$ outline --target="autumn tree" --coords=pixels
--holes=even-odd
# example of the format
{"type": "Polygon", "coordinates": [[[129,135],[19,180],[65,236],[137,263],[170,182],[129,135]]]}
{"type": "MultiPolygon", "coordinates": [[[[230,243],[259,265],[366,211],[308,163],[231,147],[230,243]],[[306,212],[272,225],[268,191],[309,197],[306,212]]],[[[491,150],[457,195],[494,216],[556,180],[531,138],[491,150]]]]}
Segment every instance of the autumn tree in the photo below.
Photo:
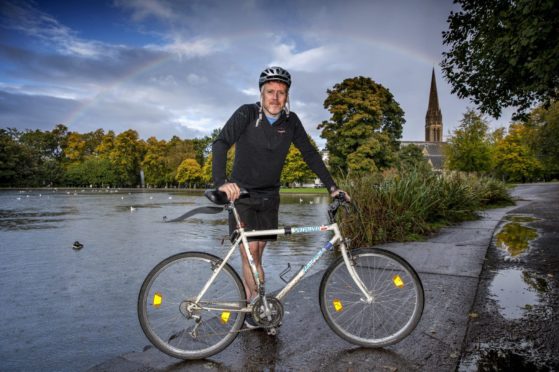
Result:
{"type": "Polygon", "coordinates": [[[135,186],[139,183],[140,163],[143,158],[144,152],[144,146],[139,139],[138,134],[135,130],[128,130],[117,135],[114,142],[114,146],[109,154],[109,158],[118,176],[119,184],[126,186],[135,186]]]}
{"type": "MultiPolygon", "coordinates": [[[[301,183],[312,179],[316,177],[315,173],[309,169],[307,165],[303,159],[302,155],[298,149],[292,144],[289,149],[286,159],[285,164],[282,171],[280,179],[282,184],[286,184],[288,185],[296,182],[301,183]]],[[[316,149],[316,146],[311,139],[311,142],[316,149]]]]}
{"type": "Polygon", "coordinates": [[[141,163],[141,166],[144,171],[145,179],[146,184],[159,187],[164,186],[168,181],[166,177],[171,173],[166,161],[167,147],[166,141],[162,140],[158,140],[154,137],[150,137],[146,142],[146,153],[141,163]]]}
{"type": "MultiPolygon", "coordinates": [[[[212,177],[212,164],[213,156],[210,152],[202,168],[202,182],[209,184],[213,182],[212,177]]],[[[228,178],[231,175],[235,156],[235,144],[228,150],[226,164],[226,174],[228,178]]]]}
{"type": "Polygon", "coordinates": [[[176,175],[176,179],[179,184],[188,184],[190,188],[191,186],[201,181],[202,176],[202,169],[198,162],[194,159],[185,159],[180,165],[177,170],[176,175]]]}
{"type": "Polygon", "coordinates": [[[344,80],[327,91],[328,95],[323,105],[332,115],[328,121],[324,121],[317,127],[322,130],[321,137],[327,139],[326,149],[329,155],[329,164],[333,173],[362,172],[368,172],[391,166],[394,161],[394,153],[398,148],[398,141],[401,137],[404,122],[404,113],[388,89],[368,78],[362,76],[344,80]]]}
{"type": "Polygon", "coordinates": [[[521,123],[514,123],[510,125],[507,136],[497,135],[493,151],[493,172],[499,177],[510,182],[529,182],[537,180],[541,174],[542,166],[540,162],[530,148],[527,142],[531,130],[525,125],[521,123]]]}
{"type": "Polygon", "coordinates": [[[517,107],[517,114],[522,114],[534,104],[540,102],[547,104],[559,98],[559,7],[556,0],[484,0],[455,0],[461,7],[460,11],[451,13],[448,19],[448,31],[443,32],[443,43],[450,49],[443,56],[441,66],[446,77],[453,87],[452,92],[457,94],[460,98],[471,98],[481,111],[496,117],[500,117],[503,107],[517,107]]]}
{"type": "Polygon", "coordinates": [[[472,109],[468,109],[463,118],[459,126],[452,134],[448,140],[445,149],[445,167],[451,170],[455,170],[469,172],[486,172],[490,170],[491,166],[491,147],[488,129],[488,125],[486,119],[472,109]]]}

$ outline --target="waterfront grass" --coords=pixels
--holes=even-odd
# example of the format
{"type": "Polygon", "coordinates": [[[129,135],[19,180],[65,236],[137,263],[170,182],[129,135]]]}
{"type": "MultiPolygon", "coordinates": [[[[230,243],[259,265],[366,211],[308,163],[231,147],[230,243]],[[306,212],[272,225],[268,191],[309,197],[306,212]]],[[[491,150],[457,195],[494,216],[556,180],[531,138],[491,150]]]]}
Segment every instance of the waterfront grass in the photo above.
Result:
{"type": "Polygon", "coordinates": [[[327,195],[328,193],[326,189],[322,187],[323,188],[305,188],[301,187],[297,188],[298,187],[292,188],[286,188],[282,187],[280,190],[280,194],[323,194],[327,195]]]}
{"type": "Polygon", "coordinates": [[[477,218],[477,211],[493,206],[499,206],[513,203],[504,183],[491,178],[462,173],[452,172],[441,174],[414,171],[401,173],[394,169],[384,173],[351,178],[339,182],[340,186],[349,192],[358,212],[343,216],[339,219],[345,236],[351,237],[353,246],[366,246],[393,241],[403,241],[418,240],[447,225],[477,218]]]}

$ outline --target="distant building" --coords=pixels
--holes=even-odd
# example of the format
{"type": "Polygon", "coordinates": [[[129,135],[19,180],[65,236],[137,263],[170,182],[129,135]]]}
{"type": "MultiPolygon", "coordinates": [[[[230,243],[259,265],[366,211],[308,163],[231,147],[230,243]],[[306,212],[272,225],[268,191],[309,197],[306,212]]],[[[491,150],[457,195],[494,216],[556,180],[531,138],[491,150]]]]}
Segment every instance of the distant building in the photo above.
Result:
{"type": "Polygon", "coordinates": [[[443,129],[442,114],[439,105],[436,85],[434,67],[432,73],[432,77],[427,111],[425,119],[425,141],[400,141],[401,146],[413,144],[422,148],[424,155],[434,170],[442,170],[444,163],[443,146],[446,144],[443,140],[443,129]]]}

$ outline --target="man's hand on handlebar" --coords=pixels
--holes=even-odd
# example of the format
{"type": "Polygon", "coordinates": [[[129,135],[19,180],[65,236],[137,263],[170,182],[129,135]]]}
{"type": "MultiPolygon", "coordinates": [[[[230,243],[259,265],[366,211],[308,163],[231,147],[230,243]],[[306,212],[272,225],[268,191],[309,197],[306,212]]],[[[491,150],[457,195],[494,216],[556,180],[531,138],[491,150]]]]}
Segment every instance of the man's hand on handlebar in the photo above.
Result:
{"type": "Polygon", "coordinates": [[[330,194],[332,198],[337,198],[341,196],[343,196],[345,201],[347,202],[351,202],[351,198],[348,193],[342,190],[338,189],[337,189],[330,194]]]}
{"type": "Polygon", "coordinates": [[[227,194],[227,197],[229,201],[234,201],[238,199],[241,193],[240,189],[236,183],[226,183],[224,184],[217,189],[227,194]]]}

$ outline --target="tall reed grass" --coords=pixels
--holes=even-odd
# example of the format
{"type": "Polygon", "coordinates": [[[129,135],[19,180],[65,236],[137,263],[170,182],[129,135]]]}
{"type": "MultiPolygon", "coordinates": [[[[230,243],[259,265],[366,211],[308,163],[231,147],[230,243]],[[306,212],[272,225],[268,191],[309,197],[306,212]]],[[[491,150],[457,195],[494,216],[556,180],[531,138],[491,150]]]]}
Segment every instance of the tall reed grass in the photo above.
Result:
{"type": "Polygon", "coordinates": [[[403,241],[420,239],[444,225],[477,218],[477,211],[495,205],[511,204],[512,200],[504,183],[491,178],[462,173],[452,172],[441,174],[430,172],[408,171],[404,174],[392,169],[381,174],[375,174],[358,177],[347,178],[338,182],[341,188],[348,191],[357,210],[349,214],[341,213],[339,220],[344,235],[352,239],[352,246],[366,246],[393,241],[403,241]]]}

